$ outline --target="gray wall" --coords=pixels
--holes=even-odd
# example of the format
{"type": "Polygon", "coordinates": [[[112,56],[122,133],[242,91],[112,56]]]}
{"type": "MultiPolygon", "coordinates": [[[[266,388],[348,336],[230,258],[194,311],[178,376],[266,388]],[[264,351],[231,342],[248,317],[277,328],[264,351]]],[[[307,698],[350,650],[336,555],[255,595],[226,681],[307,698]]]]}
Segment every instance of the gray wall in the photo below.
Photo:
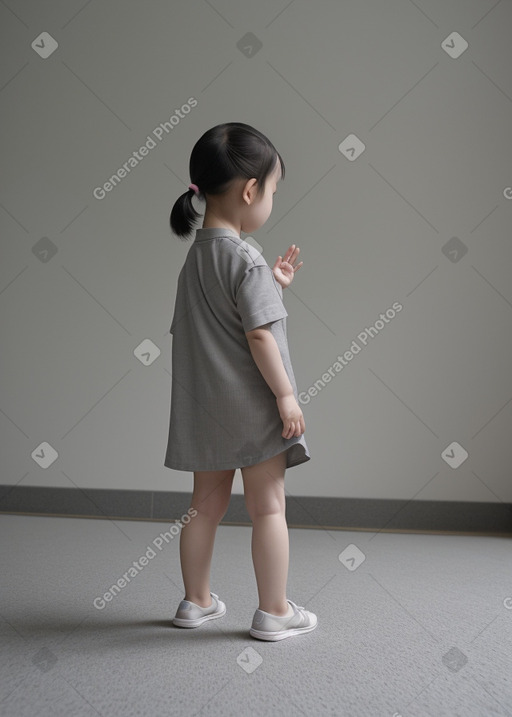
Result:
{"type": "MultiPolygon", "coordinates": [[[[254,236],[270,266],[295,241],[305,264],[285,293],[290,349],[303,406],[311,462],[287,471],[287,489],[290,494],[346,497],[511,502],[512,332],[512,150],[511,4],[507,2],[227,2],[10,2],[0,4],[2,55],[0,73],[2,132],[0,309],[2,330],[1,454],[4,485],[191,491],[193,474],[163,467],[168,428],[171,371],[169,330],[178,275],[190,246],[171,235],[167,220],[173,203],[189,184],[188,161],[193,144],[210,126],[227,121],[244,121],[267,133],[284,158],[287,170],[268,222],[254,236]],[[147,154],[102,198],[98,191],[149,138],[147,154]],[[352,347],[359,350],[340,372],[336,360],[352,347]]],[[[238,471],[233,492],[243,492],[238,471]]]]}

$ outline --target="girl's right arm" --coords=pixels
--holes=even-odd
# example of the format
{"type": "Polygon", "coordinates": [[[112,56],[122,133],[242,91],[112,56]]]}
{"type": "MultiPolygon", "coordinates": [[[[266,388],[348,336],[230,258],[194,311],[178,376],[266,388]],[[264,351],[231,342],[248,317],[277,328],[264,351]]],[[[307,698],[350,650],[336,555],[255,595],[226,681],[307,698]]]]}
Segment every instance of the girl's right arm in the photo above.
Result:
{"type": "Polygon", "coordinates": [[[260,327],[245,333],[253,358],[265,380],[276,397],[279,413],[283,423],[282,437],[287,438],[301,435],[305,430],[305,424],[302,412],[295,398],[291,384],[283,364],[280,352],[273,334],[265,327],[260,327]]]}

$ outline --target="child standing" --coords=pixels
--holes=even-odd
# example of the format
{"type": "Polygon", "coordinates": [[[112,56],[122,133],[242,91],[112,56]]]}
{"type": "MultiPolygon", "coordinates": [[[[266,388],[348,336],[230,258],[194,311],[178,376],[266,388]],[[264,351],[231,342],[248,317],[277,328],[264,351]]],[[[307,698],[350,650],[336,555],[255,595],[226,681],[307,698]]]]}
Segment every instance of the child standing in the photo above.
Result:
{"type": "Polygon", "coordinates": [[[260,602],[249,633],[255,638],[275,641],[313,630],[318,623],[315,615],[286,598],[289,552],[289,537],[285,514],[284,471],[311,459],[304,437],[305,422],[297,400],[297,389],[288,348],[282,287],[288,286],[303,262],[295,266],[300,249],[291,244],[284,257],[279,256],[272,270],[260,253],[240,238],[241,232],[251,233],[263,225],[270,215],[277,183],[284,175],[284,161],[266,136],[247,124],[233,122],[212,127],[198,140],[191,153],[189,171],[194,182],[173,206],[170,221],[173,232],[181,238],[190,234],[199,215],[191,204],[194,193],[206,201],[203,226],[197,230],[178,279],[175,307],[172,323],[172,390],[168,444],[164,464],[168,468],[194,472],[194,486],[191,505],[197,512],[181,530],[180,555],[185,594],[172,623],[180,627],[195,627],[226,614],[225,604],[210,590],[209,579],[216,528],[228,508],[235,469],[241,468],[246,506],[253,524],[252,555],[260,602]]]}

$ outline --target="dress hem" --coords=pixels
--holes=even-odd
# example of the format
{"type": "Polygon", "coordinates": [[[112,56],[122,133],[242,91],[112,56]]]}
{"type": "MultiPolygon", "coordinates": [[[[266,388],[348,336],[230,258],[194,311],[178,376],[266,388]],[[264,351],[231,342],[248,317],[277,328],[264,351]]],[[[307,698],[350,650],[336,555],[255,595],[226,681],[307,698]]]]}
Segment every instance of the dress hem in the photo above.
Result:
{"type": "Polygon", "coordinates": [[[236,466],[224,464],[214,467],[210,466],[206,468],[202,467],[180,464],[176,464],[166,458],[163,465],[169,469],[189,472],[200,471],[236,470],[245,467],[258,464],[271,458],[282,452],[287,451],[287,462],[286,469],[291,468],[306,462],[311,459],[309,452],[301,443],[295,443],[289,447],[267,456],[263,457],[259,456],[240,466],[236,466]],[[302,452],[292,461],[291,454],[297,452],[295,446],[301,446],[302,452]]]}

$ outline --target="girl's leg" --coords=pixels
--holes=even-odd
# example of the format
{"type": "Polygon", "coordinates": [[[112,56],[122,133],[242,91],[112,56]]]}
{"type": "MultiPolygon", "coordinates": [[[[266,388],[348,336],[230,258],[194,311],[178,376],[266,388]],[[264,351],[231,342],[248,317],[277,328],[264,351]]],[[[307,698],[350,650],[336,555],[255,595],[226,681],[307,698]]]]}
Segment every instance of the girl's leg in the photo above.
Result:
{"type": "Polygon", "coordinates": [[[191,505],[198,512],[182,529],[180,537],[180,557],[183,580],[185,588],[185,599],[204,607],[209,607],[211,603],[210,588],[210,568],[217,526],[228,508],[235,469],[220,471],[194,471],[194,487],[191,505]]]}
{"type": "Polygon", "coordinates": [[[284,478],[286,466],[286,451],[274,457],[256,465],[241,468],[244,486],[246,505],[253,524],[252,541],[252,555],[259,596],[259,609],[275,615],[287,615],[289,605],[286,601],[286,589],[289,561],[289,539],[285,513],[284,478]]]}

